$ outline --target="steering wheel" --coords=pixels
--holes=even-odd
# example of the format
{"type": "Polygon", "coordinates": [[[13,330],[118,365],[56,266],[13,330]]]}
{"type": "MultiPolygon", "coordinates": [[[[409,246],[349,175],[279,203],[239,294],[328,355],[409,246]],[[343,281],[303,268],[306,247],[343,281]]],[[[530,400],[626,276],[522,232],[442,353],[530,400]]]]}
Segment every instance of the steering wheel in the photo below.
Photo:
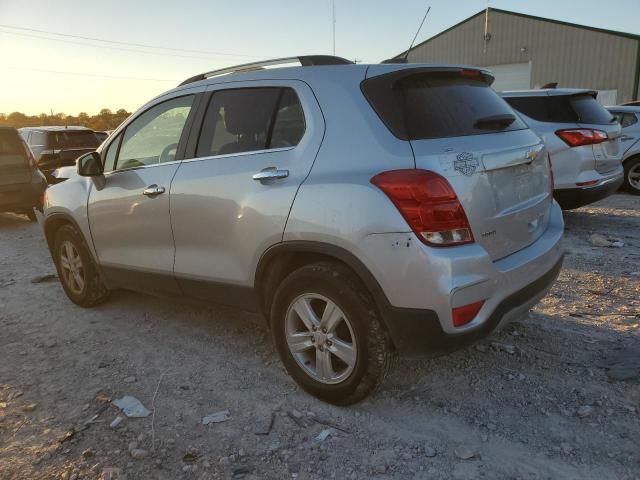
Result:
{"type": "MultiPolygon", "coordinates": [[[[177,149],[178,143],[174,143],[174,144],[167,145],[162,151],[159,157],[158,163],[162,163],[174,160],[170,156],[170,152],[177,149]]],[[[175,154],[174,152],[173,156],[175,159],[175,154]]]]}

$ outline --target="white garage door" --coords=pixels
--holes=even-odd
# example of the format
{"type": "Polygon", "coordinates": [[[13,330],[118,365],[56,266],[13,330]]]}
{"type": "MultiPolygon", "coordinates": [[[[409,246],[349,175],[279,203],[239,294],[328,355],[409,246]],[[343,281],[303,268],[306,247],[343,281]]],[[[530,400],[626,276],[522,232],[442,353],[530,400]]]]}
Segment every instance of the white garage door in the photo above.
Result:
{"type": "Polygon", "coordinates": [[[531,89],[531,62],[525,63],[498,65],[483,67],[493,72],[495,80],[492,86],[496,91],[509,90],[514,90],[531,89]]]}

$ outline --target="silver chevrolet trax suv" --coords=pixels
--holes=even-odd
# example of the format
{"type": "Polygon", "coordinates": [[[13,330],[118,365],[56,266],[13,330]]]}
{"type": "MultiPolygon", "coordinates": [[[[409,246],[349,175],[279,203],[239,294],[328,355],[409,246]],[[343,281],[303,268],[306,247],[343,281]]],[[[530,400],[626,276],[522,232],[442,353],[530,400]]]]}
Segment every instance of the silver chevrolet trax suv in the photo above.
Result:
{"type": "Polygon", "coordinates": [[[278,353],[291,376],[309,393],[333,404],[350,404],[366,397],[382,380],[396,354],[441,351],[472,342],[534,305],[551,285],[561,268],[563,219],[551,192],[551,177],[545,145],[489,86],[493,80],[488,71],[449,65],[357,65],[336,57],[308,56],[237,67],[199,75],[149,102],[120,126],[96,152],[79,157],[75,174],[47,190],[42,226],[64,289],[70,300],[85,308],[103,301],[110,290],[118,288],[211,301],[261,312],[268,321],[278,353]]]}

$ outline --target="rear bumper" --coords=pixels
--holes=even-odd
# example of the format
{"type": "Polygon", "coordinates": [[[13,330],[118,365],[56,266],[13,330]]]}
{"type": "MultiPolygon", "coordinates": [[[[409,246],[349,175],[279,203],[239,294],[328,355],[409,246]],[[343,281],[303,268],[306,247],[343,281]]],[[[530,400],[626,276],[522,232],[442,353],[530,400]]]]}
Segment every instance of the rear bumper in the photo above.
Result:
{"type": "Polygon", "coordinates": [[[12,212],[23,213],[29,211],[35,207],[41,207],[39,204],[39,196],[40,192],[34,188],[33,184],[26,184],[23,189],[10,191],[0,191],[0,212],[12,212]]]}
{"type": "Polygon", "coordinates": [[[615,193],[623,183],[625,175],[621,174],[614,177],[605,179],[592,186],[561,189],[554,190],[554,197],[563,210],[575,209],[595,202],[603,199],[615,193]]]}
{"type": "Polygon", "coordinates": [[[414,355],[424,353],[434,353],[451,351],[468,345],[485,337],[509,321],[523,315],[544,297],[558,276],[563,262],[562,255],[554,266],[546,273],[523,288],[510,295],[500,302],[487,319],[478,328],[455,335],[447,334],[442,330],[437,313],[431,310],[397,308],[390,305],[383,309],[383,315],[385,319],[395,346],[400,353],[406,355],[414,355]]]}
{"type": "Polygon", "coordinates": [[[366,263],[379,282],[384,295],[377,295],[376,302],[396,347],[400,353],[411,354],[448,350],[481,338],[500,326],[502,322],[523,314],[543,296],[556,278],[562,265],[563,253],[561,242],[564,225],[560,207],[554,202],[546,230],[534,243],[504,258],[493,261],[480,245],[475,244],[447,249],[433,249],[409,238],[398,246],[395,237],[402,234],[383,234],[370,237],[369,242],[375,248],[371,248],[366,263]],[[471,322],[461,327],[454,327],[451,312],[453,308],[473,303],[484,300],[482,308],[471,322]],[[384,255],[381,249],[391,241],[394,255],[384,255]]]}

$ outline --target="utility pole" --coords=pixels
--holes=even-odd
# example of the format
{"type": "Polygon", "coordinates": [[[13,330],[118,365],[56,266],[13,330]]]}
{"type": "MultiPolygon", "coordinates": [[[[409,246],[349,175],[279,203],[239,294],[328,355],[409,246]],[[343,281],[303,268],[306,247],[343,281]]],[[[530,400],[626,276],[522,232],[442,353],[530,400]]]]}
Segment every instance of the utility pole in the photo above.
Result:
{"type": "Polygon", "coordinates": [[[336,15],[335,0],[332,0],[332,23],[333,43],[333,54],[335,57],[336,51],[336,38],[335,34],[336,20],[336,15]]]}

